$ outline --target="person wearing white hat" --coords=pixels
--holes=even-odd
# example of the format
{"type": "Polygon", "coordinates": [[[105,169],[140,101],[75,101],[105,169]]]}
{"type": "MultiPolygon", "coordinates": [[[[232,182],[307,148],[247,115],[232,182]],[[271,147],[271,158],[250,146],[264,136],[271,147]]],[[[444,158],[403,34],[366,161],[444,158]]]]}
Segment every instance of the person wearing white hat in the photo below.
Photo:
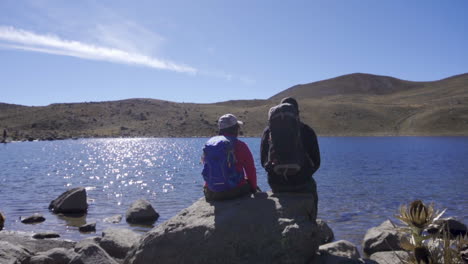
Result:
{"type": "Polygon", "coordinates": [[[252,154],[246,143],[238,139],[240,127],[244,123],[239,121],[235,115],[231,114],[225,114],[218,119],[219,135],[209,139],[203,149],[203,154],[202,158],[204,166],[202,174],[205,181],[204,192],[207,201],[231,199],[256,192],[257,188],[257,181],[256,170],[252,154]]]}

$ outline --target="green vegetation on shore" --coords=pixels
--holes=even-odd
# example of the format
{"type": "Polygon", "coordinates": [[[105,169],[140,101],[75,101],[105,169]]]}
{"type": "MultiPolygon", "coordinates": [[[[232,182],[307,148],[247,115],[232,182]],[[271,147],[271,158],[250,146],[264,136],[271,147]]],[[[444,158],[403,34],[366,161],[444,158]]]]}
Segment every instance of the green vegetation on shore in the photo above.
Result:
{"type": "Polygon", "coordinates": [[[211,104],[178,103],[151,99],[131,99],[118,101],[56,104],[38,107],[32,107],[0,103],[0,129],[6,128],[10,140],[57,139],[84,137],[196,137],[210,136],[216,133],[216,123],[219,116],[226,113],[233,113],[246,123],[243,129],[244,136],[260,136],[267,122],[267,115],[269,108],[279,103],[280,99],[287,96],[292,96],[299,100],[302,120],[312,126],[320,136],[383,136],[400,135],[435,136],[468,136],[468,73],[432,82],[412,82],[384,76],[356,73],[308,84],[294,86],[265,100],[246,100],[230,101],[211,104]]]}

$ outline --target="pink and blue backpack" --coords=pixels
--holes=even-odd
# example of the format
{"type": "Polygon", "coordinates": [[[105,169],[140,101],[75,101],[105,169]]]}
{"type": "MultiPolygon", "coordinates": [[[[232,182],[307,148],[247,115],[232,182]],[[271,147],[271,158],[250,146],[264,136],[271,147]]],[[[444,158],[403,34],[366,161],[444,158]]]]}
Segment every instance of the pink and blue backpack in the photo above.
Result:
{"type": "Polygon", "coordinates": [[[226,191],[235,188],[240,183],[244,176],[243,172],[236,171],[236,160],[234,151],[234,147],[237,141],[237,137],[230,137],[219,135],[221,136],[215,136],[208,140],[203,149],[203,159],[204,167],[202,173],[204,179],[211,191],[217,192],[226,191]]]}

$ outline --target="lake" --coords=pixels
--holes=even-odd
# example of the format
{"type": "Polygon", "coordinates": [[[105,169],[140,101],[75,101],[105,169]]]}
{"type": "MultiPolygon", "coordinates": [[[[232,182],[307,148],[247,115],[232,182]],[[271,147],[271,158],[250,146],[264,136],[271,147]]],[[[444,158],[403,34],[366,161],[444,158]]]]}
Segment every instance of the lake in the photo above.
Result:
{"type": "MultiPolygon", "coordinates": [[[[0,209],[7,217],[5,229],[23,231],[56,231],[64,238],[78,240],[95,234],[80,234],[77,226],[90,222],[97,222],[97,235],[109,227],[125,227],[140,232],[148,231],[150,227],[130,226],[125,222],[125,213],[131,203],[140,198],[148,199],[161,216],[155,226],[170,218],[202,196],[203,181],[201,175],[202,166],[200,162],[201,150],[207,138],[152,138],[120,139],[87,139],[41,142],[28,142],[0,144],[0,209]],[[86,186],[89,202],[88,214],[83,218],[68,218],[51,214],[48,210],[49,202],[68,189],[79,186],[86,186]],[[34,213],[42,213],[47,220],[37,225],[25,225],[20,222],[19,216],[28,216],[34,213]],[[104,223],[103,219],[117,214],[124,215],[122,222],[118,224],[104,223]]],[[[398,222],[394,217],[400,205],[419,198],[426,203],[434,202],[438,209],[448,208],[445,216],[452,216],[468,224],[468,137],[319,137],[323,165],[314,176],[318,184],[319,206],[318,217],[326,221],[334,231],[336,239],[344,239],[360,245],[367,229],[378,225],[387,219],[398,222]]],[[[260,138],[242,138],[249,146],[254,156],[257,169],[259,185],[262,190],[269,190],[264,170],[260,165],[259,156],[260,138]]]]}

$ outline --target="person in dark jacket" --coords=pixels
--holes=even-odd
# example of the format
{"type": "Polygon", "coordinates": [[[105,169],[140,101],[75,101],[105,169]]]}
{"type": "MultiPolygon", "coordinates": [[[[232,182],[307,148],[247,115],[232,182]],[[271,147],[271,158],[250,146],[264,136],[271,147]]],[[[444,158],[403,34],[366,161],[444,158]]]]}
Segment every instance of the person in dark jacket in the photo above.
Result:
{"type": "MultiPolygon", "coordinates": [[[[267,170],[268,176],[268,181],[273,193],[286,192],[293,192],[310,193],[314,194],[316,202],[318,199],[316,187],[316,183],[312,176],[319,169],[321,160],[318,142],[316,134],[312,128],[306,124],[300,122],[300,126],[301,140],[307,157],[305,157],[306,162],[296,177],[291,177],[287,179],[279,175],[277,175],[272,171],[266,168],[268,160],[270,130],[268,126],[264,130],[261,142],[261,165],[267,170]]],[[[291,97],[282,99],[281,104],[286,103],[293,105],[299,113],[299,107],[297,101],[291,97]]]]}

